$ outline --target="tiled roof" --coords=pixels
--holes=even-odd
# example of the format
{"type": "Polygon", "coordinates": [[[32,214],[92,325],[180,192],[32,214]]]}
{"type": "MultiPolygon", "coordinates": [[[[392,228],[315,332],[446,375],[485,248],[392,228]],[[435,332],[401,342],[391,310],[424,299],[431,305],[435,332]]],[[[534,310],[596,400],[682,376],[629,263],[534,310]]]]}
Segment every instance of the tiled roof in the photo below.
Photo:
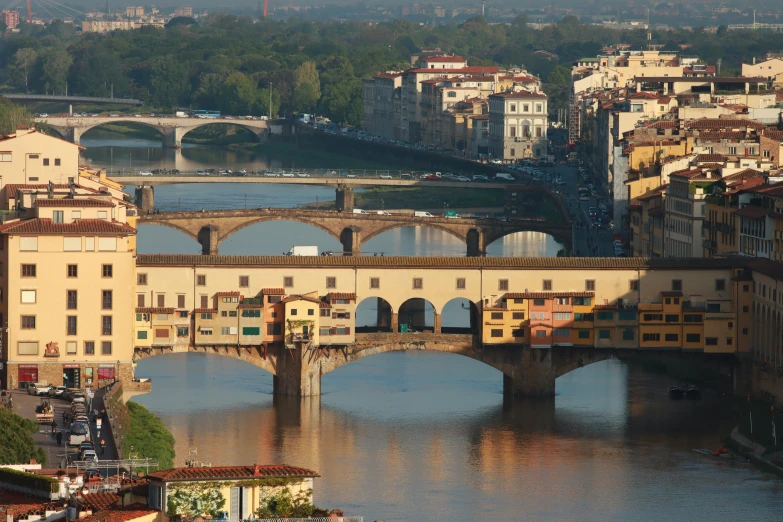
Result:
{"type": "Polygon", "coordinates": [[[326,298],[330,301],[337,299],[351,299],[356,300],[356,293],[336,292],[331,292],[326,295],[326,298]]]}
{"type": "Polygon", "coordinates": [[[771,128],[767,128],[769,129],[764,130],[763,135],[764,136],[770,139],[783,142],[783,130],[779,130],[771,128]]]}
{"type": "Polygon", "coordinates": [[[762,176],[762,172],[757,170],[748,168],[743,170],[723,177],[724,181],[735,181],[748,179],[762,176]]]}
{"type": "Polygon", "coordinates": [[[722,164],[725,159],[725,156],[718,154],[698,154],[695,161],[700,162],[720,163],[722,164]]]}
{"type": "Polygon", "coordinates": [[[783,280],[783,263],[778,262],[762,258],[757,258],[750,262],[750,267],[754,270],[779,280],[783,280]]]}
{"type": "Polygon", "coordinates": [[[759,219],[768,216],[773,216],[774,212],[760,207],[750,206],[746,206],[742,208],[735,211],[735,215],[754,219],[759,219]]]}
{"type": "Polygon", "coordinates": [[[104,510],[89,516],[79,519],[79,522],[129,522],[158,512],[156,510],[148,509],[129,509],[125,510],[121,509],[111,509],[107,510],[104,510]]]}
{"type": "Polygon", "coordinates": [[[659,94],[655,92],[647,92],[643,91],[632,94],[627,97],[630,99],[659,99],[659,94]]]}
{"type": "Polygon", "coordinates": [[[223,292],[218,292],[214,295],[218,297],[231,296],[239,296],[242,294],[238,291],[225,291],[223,292]]]}
{"type": "Polygon", "coordinates": [[[138,307],[135,309],[135,313],[160,314],[171,314],[175,313],[175,308],[153,307],[138,307]]]}
{"type": "Polygon", "coordinates": [[[644,126],[650,128],[663,129],[676,128],[679,126],[679,122],[672,120],[666,120],[662,121],[658,121],[644,126]]]}
{"type": "Polygon", "coordinates": [[[685,127],[692,129],[743,129],[747,128],[760,129],[766,129],[767,126],[752,120],[740,119],[701,118],[703,119],[692,120],[685,123],[685,127]]]}
{"type": "Polygon", "coordinates": [[[489,96],[492,97],[499,97],[504,98],[521,99],[536,98],[545,99],[549,97],[546,94],[538,92],[518,91],[514,92],[496,93],[489,96]]]}
{"type": "Polygon", "coordinates": [[[197,308],[193,310],[193,313],[217,313],[217,309],[213,308],[197,308]]]}
{"type": "Polygon", "coordinates": [[[320,476],[315,471],[286,465],[256,465],[250,466],[208,467],[187,467],[149,472],[148,477],[154,480],[173,481],[222,480],[244,480],[261,478],[279,478],[296,477],[307,478],[320,476]]]}
{"type": "Polygon", "coordinates": [[[115,504],[121,499],[116,493],[104,492],[96,492],[79,497],[78,500],[82,506],[90,508],[94,511],[100,511],[106,509],[115,504]]]}
{"type": "Polygon", "coordinates": [[[671,102],[672,98],[668,96],[663,96],[658,99],[658,103],[661,104],[667,105],[668,104],[671,102]]]}
{"type": "Polygon", "coordinates": [[[261,294],[266,295],[285,295],[286,291],[282,288],[264,288],[261,290],[261,294]]]}
{"type": "Polygon", "coordinates": [[[466,66],[468,67],[445,69],[440,69],[420,68],[407,70],[404,74],[413,73],[434,73],[438,74],[445,73],[495,73],[499,72],[499,67],[495,66],[466,66]]]}
{"type": "Polygon", "coordinates": [[[0,233],[9,234],[61,235],[76,234],[119,235],[136,235],[136,230],[128,224],[97,219],[82,219],[76,220],[71,223],[54,223],[48,218],[35,218],[31,219],[10,221],[0,226],[0,233]]]}
{"type": "MultiPolygon", "coordinates": [[[[15,199],[18,191],[21,190],[48,190],[48,184],[9,184],[4,187],[7,193],[8,198],[15,199]]],[[[71,187],[66,184],[54,184],[53,187],[55,189],[68,189],[71,187]]]]}
{"type": "Polygon", "coordinates": [[[314,297],[307,296],[295,294],[286,297],[280,301],[283,303],[288,303],[302,300],[320,304],[320,300],[314,297]]]}
{"type": "MultiPolygon", "coordinates": [[[[509,269],[632,269],[655,268],[712,268],[737,266],[743,261],[708,258],[649,258],[633,257],[623,258],[611,257],[607,258],[577,257],[454,257],[380,256],[239,256],[221,255],[207,256],[199,254],[138,254],[136,266],[244,266],[253,265],[265,267],[335,267],[358,268],[368,267],[391,268],[413,267],[430,268],[486,268],[509,269]]],[[[284,295],[284,291],[269,293],[267,288],[261,291],[266,295],[284,295]]]]}
{"type": "Polygon", "coordinates": [[[506,298],[517,299],[521,298],[526,299],[543,299],[559,297],[594,297],[594,292],[572,292],[567,291],[563,292],[551,291],[543,291],[541,292],[512,292],[504,294],[506,298]]]}
{"type": "Polygon", "coordinates": [[[699,131],[699,135],[697,138],[698,142],[701,142],[713,140],[745,140],[746,138],[755,143],[755,139],[751,136],[749,139],[745,131],[710,130],[699,131]]]}
{"type": "Polygon", "coordinates": [[[115,206],[112,202],[104,200],[99,200],[90,198],[86,199],[64,198],[54,199],[40,198],[35,201],[35,204],[39,207],[111,207],[115,206]]]}
{"type": "Polygon", "coordinates": [[[319,306],[321,308],[330,308],[333,306],[327,301],[320,301],[319,306]]]}
{"type": "Polygon", "coordinates": [[[422,62],[439,62],[443,63],[445,62],[450,63],[465,62],[464,58],[460,56],[434,56],[421,59],[422,62]]]}
{"type": "Polygon", "coordinates": [[[41,515],[42,519],[47,511],[59,511],[63,509],[62,505],[62,501],[54,502],[46,502],[42,501],[36,502],[30,497],[23,494],[0,488],[0,516],[4,521],[8,515],[13,518],[11,520],[26,519],[28,515],[41,515]]]}

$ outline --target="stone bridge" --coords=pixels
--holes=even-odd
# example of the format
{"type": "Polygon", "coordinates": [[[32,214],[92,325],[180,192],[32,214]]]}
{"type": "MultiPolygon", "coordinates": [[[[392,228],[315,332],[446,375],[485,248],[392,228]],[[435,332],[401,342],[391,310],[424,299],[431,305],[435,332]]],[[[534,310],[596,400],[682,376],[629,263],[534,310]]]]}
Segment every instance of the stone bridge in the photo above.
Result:
{"type": "Polygon", "coordinates": [[[191,346],[184,348],[136,348],[134,360],[174,353],[207,353],[239,359],[274,374],[274,394],[297,397],[318,396],[321,392],[321,377],[347,364],[371,355],[397,351],[433,351],[461,355],[484,363],[502,372],[504,379],[504,394],[511,396],[552,396],[555,392],[555,379],[580,367],[616,356],[616,351],[573,347],[554,348],[545,350],[519,346],[482,346],[471,334],[393,333],[375,333],[371,334],[356,334],[356,344],[338,347],[306,349],[299,347],[291,349],[275,345],[266,347],[218,346],[213,347],[191,346]]]}
{"type": "Polygon", "coordinates": [[[83,133],[97,126],[113,123],[130,123],[143,125],[153,128],[161,134],[164,148],[176,148],[181,147],[181,141],[185,134],[192,130],[206,125],[217,124],[232,124],[248,130],[260,139],[268,133],[269,126],[266,120],[231,119],[223,118],[216,119],[200,118],[184,118],[157,116],[129,117],[131,116],[104,117],[59,116],[36,118],[36,122],[46,124],[65,138],[78,144],[83,133]]]}
{"type": "MultiPolygon", "coordinates": [[[[572,227],[570,222],[555,223],[539,218],[503,220],[435,217],[416,217],[411,214],[378,215],[374,214],[358,214],[336,211],[270,208],[253,210],[220,210],[153,213],[140,215],[138,224],[153,224],[169,227],[180,231],[197,240],[202,246],[202,254],[217,255],[220,243],[233,234],[253,224],[268,221],[294,221],[308,224],[320,229],[341,242],[344,255],[360,255],[362,243],[384,232],[397,228],[409,226],[422,226],[440,229],[466,243],[468,256],[485,256],[487,245],[504,236],[520,231],[535,231],[549,234],[570,249],[572,244],[572,227]]],[[[340,201],[338,192],[338,206],[340,201]]]]}

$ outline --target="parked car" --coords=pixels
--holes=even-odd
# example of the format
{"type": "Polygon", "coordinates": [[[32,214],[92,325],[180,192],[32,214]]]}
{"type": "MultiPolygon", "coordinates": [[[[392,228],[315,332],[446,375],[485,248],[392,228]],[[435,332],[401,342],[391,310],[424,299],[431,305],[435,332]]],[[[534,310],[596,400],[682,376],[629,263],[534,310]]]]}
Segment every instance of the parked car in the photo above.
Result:
{"type": "Polygon", "coordinates": [[[393,179],[391,175],[389,174],[382,174],[378,177],[381,179],[393,179]]]}
{"type": "Polygon", "coordinates": [[[52,397],[59,398],[63,398],[63,394],[68,389],[64,386],[59,386],[51,388],[50,388],[49,392],[49,396],[52,397]]]}
{"type": "Polygon", "coordinates": [[[140,174],[138,175],[143,176],[153,176],[153,172],[149,171],[142,171],[138,173],[140,174]]]}

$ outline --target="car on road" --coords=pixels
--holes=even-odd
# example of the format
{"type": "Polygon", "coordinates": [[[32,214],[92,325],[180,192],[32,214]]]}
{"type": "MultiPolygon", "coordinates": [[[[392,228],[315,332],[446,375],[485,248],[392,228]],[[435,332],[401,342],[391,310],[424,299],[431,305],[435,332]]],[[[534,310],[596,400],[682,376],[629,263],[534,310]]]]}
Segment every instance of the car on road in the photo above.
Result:
{"type": "Polygon", "coordinates": [[[380,177],[378,178],[382,179],[386,179],[390,180],[393,179],[392,175],[388,174],[382,174],[378,176],[380,177]]]}
{"type": "Polygon", "coordinates": [[[283,174],[282,172],[282,177],[292,178],[295,177],[295,174],[291,172],[284,172],[283,174]]]}
{"type": "Polygon", "coordinates": [[[310,176],[310,174],[302,172],[298,172],[297,174],[296,172],[296,176],[302,178],[309,178],[310,176]]]}
{"type": "Polygon", "coordinates": [[[63,398],[63,395],[67,389],[65,386],[58,386],[55,388],[50,388],[49,392],[49,396],[52,397],[59,398],[63,398]]]}
{"type": "Polygon", "coordinates": [[[378,210],[380,211],[376,211],[376,215],[386,216],[390,216],[392,215],[388,212],[383,210],[378,210]]]}
{"type": "Polygon", "coordinates": [[[486,182],[488,181],[488,177],[483,175],[474,175],[473,177],[473,181],[480,182],[486,182]]]}
{"type": "Polygon", "coordinates": [[[454,179],[457,181],[462,182],[470,182],[471,180],[471,179],[465,176],[458,176],[454,179]]]}
{"type": "Polygon", "coordinates": [[[138,173],[140,174],[138,175],[143,176],[153,176],[153,172],[149,171],[142,171],[138,173]]]}
{"type": "Polygon", "coordinates": [[[30,383],[27,388],[28,394],[37,396],[48,395],[49,391],[52,386],[48,384],[38,383],[30,383]]]}
{"type": "Polygon", "coordinates": [[[344,177],[349,178],[358,178],[359,176],[355,174],[348,174],[344,177]]]}
{"type": "Polygon", "coordinates": [[[277,172],[267,171],[262,174],[266,177],[280,177],[280,173],[277,172]]]}

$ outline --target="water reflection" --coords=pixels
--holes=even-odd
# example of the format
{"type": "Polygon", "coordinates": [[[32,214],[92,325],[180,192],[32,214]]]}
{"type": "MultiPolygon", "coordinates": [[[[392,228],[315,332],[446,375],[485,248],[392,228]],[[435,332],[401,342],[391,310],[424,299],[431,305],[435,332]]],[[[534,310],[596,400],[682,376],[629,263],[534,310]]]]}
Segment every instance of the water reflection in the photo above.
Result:
{"type": "Polygon", "coordinates": [[[615,360],[594,364],[557,379],[558,398],[539,402],[519,401],[503,402],[501,373],[476,361],[451,355],[425,352],[379,354],[346,366],[323,378],[323,397],[303,401],[271,397],[272,376],[244,363],[222,357],[188,354],[165,356],[140,362],[136,375],[154,378],[153,393],[136,399],[158,413],[177,438],[177,461],[181,465],[191,447],[198,447],[200,458],[215,465],[282,462],[317,469],[323,477],[316,482],[316,503],[345,508],[370,520],[574,520],[725,520],[773,520],[783,508],[782,483],[745,464],[710,460],[691,451],[695,447],[714,447],[733,424],[721,399],[707,393],[702,401],[669,401],[664,392],[669,381],[615,360]]]}

